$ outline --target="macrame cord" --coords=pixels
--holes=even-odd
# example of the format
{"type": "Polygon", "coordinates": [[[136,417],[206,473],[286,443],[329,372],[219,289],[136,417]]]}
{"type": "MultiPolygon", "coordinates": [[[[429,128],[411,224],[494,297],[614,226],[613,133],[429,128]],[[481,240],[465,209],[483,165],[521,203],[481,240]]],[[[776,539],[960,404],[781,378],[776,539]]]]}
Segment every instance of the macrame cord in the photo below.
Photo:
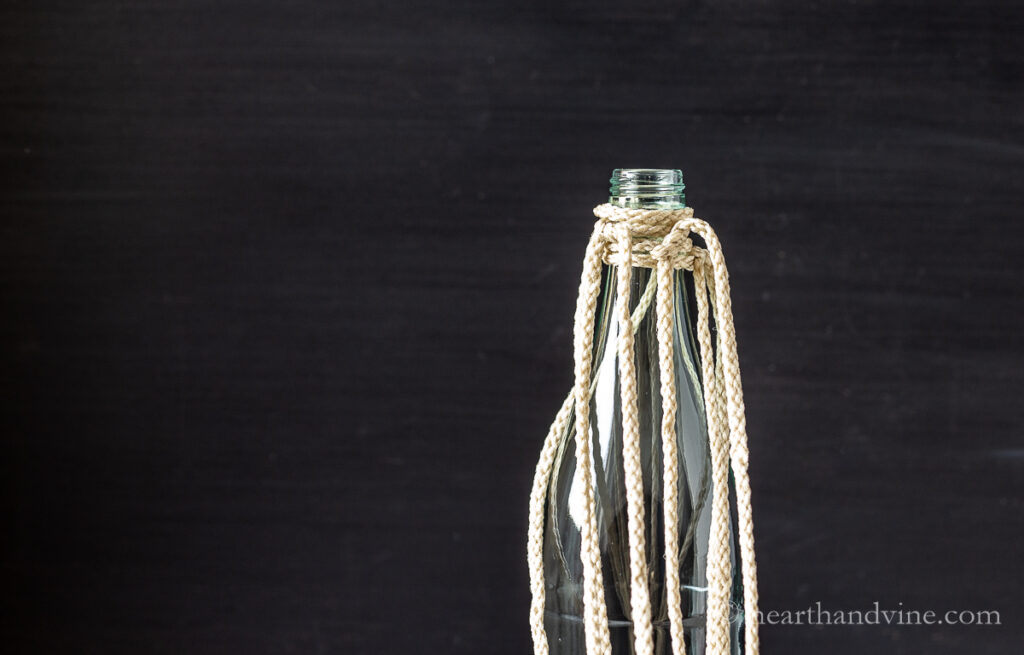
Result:
{"type": "Polygon", "coordinates": [[[661,402],[667,607],[673,655],[686,655],[680,594],[677,489],[676,393],[673,359],[673,280],[675,269],[692,270],[696,290],[697,324],[704,402],[710,445],[713,498],[707,568],[706,654],[727,655],[730,651],[729,622],[730,560],[728,484],[730,465],[734,479],[744,597],[745,655],[759,655],[758,599],[745,416],[727,269],[719,240],[708,223],[694,217],[692,208],[664,210],[628,209],[603,204],[593,210],[598,219],[586,250],[575,316],[574,335],[575,384],[556,416],[543,445],[530,498],[528,552],[532,598],[530,618],[535,655],[548,655],[548,641],[544,626],[545,598],[543,558],[544,507],[558,444],[574,414],[576,458],[583,495],[581,532],[585,641],[588,655],[611,655],[611,647],[599,548],[590,439],[580,437],[590,435],[590,400],[596,384],[593,373],[594,324],[603,263],[616,265],[619,376],[630,571],[630,607],[636,655],[654,655],[654,640],[648,584],[636,374],[633,351],[634,335],[651,303],[656,303],[661,402]],[[632,314],[628,302],[633,267],[651,268],[655,271],[632,314]],[[717,349],[713,346],[710,325],[712,310],[717,334],[717,349]],[[695,247],[689,235],[701,236],[706,248],[695,247]]]}

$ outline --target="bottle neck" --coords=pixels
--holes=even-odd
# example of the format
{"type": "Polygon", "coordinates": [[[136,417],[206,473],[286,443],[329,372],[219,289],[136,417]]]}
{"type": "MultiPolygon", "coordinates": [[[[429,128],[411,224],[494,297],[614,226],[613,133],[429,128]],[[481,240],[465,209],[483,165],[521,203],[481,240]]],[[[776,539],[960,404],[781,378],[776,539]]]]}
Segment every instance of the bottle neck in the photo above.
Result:
{"type": "Polygon", "coordinates": [[[685,207],[685,187],[681,170],[675,169],[615,169],[610,180],[610,191],[609,204],[620,207],[634,209],[680,209],[685,207]]]}
{"type": "MultiPolygon", "coordinates": [[[[615,169],[611,177],[609,204],[627,209],[681,209],[686,207],[682,171],[677,169],[615,169]]],[[[673,324],[677,342],[693,358],[695,302],[692,297],[692,275],[682,270],[674,272],[673,292],[676,315],[673,324]]],[[[605,345],[604,339],[611,338],[613,342],[617,337],[618,327],[615,323],[615,304],[622,301],[615,282],[615,265],[605,266],[602,292],[599,298],[596,328],[597,344],[605,345]]],[[[656,357],[657,343],[655,307],[648,305],[646,309],[639,309],[643,319],[634,335],[636,352],[656,357]]],[[[644,303],[645,293],[654,282],[654,270],[634,266],[629,290],[627,295],[631,315],[637,318],[638,305],[644,303]]],[[[648,303],[652,294],[647,296],[648,303]]]]}

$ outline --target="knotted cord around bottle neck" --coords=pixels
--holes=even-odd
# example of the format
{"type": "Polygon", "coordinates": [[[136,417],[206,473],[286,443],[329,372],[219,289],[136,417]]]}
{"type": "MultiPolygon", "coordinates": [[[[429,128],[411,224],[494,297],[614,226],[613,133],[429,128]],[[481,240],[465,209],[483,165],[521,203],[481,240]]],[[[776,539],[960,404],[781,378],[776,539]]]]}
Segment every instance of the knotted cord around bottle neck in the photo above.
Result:
{"type": "Polygon", "coordinates": [[[617,266],[619,340],[618,350],[630,563],[630,612],[637,655],[653,655],[654,647],[646,555],[642,473],[640,459],[636,377],[632,337],[651,300],[649,289],[631,315],[628,300],[633,266],[655,269],[658,348],[661,392],[666,580],[669,620],[674,655],[685,655],[678,558],[676,398],[673,349],[673,270],[692,270],[697,292],[697,327],[712,466],[713,501],[707,571],[706,652],[710,655],[725,655],[731,651],[728,627],[730,566],[728,471],[731,465],[735,483],[740,550],[744,591],[745,654],[759,655],[758,600],[745,417],[728,276],[720,243],[709,224],[693,216],[692,208],[655,210],[627,209],[606,204],[595,207],[596,223],[586,251],[577,304],[574,331],[575,386],[555,418],[541,451],[531,494],[528,548],[532,595],[531,622],[535,655],[548,655],[548,643],[544,625],[545,597],[543,561],[544,506],[558,442],[575,413],[576,456],[583,493],[583,514],[580,527],[585,635],[588,655],[610,655],[611,650],[597,526],[590,445],[590,399],[593,389],[593,338],[602,262],[617,266]],[[709,326],[712,313],[717,331],[717,350],[713,345],[709,326]],[[695,246],[690,234],[702,237],[705,247],[695,246]]]}

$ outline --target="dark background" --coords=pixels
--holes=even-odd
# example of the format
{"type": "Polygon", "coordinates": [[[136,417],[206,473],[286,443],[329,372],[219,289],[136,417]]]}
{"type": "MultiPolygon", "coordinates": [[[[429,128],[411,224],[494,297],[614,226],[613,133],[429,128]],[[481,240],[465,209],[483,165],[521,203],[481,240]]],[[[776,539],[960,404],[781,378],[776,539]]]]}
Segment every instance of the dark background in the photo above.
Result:
{"type": "Polygon", "coordinates": [[[33,2],[5,2],[1,17],[0,213],[5,640],[21,652],[194,653],[527,653],[526,505],[533,465],[549,422],[571,383],[571,323],[583,247],[614,167],[683,167],[691,205],[718,228],[730,263],[748,413],[763,610],[798,610],[818,601],[830,609],[995,609],[1002,626],[761,628],[765,653],[1017,653],[1024,638],[1021,395],[1024,378],[1024,218],[1024,11],[1019,2],[414,2],[33,2]]]}

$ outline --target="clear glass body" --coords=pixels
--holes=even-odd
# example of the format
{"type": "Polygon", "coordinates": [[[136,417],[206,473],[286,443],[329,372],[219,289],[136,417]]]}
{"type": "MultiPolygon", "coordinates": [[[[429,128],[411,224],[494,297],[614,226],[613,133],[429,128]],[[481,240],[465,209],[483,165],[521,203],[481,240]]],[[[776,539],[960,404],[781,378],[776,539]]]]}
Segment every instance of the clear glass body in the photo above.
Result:
{"type": "MultiPolygon", "coordinates": [[[[613,654],[633,653],[633,638],[629,598],[629,552],[622,450],[621,412],[616,342],[618,335],[616,303],[626,301],[633,310],[654,271],[634,267],[629,298],[620,297],[615,291],[616,267],[605,265],[595,325],[594,372],[598,379],[591,403],[591,450],[594,455],[595,501],[605,592],[613,654]]],[[[679,573],[687,655],[705,653],[706,564],[711,522],[712,492],[709,445],[703,402],[699,349],[696,343],[694,285],[690,271],[678,271],[675,276],[674,311],[674,367],[677,393],[676,435],[678,448],[679,573]]],[[[581,485],[575,459],[575,418],[559,441],[547,503],[544,542],[546,598],[545,624],[552,655],[586,655],[582,592],[583,586],[579,523],[583,519],[581,485]]],[[[665,581],[661,408],[656,303],[651,304],[636,332],[634,353],[638,386],[638,409],[644,490],[647,557],[656,654],[671,653],[665,581]]],[[[630,207],[683,207],[681,172],[672,170],[622,169],[613,173],[611,204],[630,207]]],[[[742,653],[742,581],[734,561],[730,621],[732,653],[742,653]]],[[[734,519],[730,521],[731,553],[736,553],[734,519]]]]}

